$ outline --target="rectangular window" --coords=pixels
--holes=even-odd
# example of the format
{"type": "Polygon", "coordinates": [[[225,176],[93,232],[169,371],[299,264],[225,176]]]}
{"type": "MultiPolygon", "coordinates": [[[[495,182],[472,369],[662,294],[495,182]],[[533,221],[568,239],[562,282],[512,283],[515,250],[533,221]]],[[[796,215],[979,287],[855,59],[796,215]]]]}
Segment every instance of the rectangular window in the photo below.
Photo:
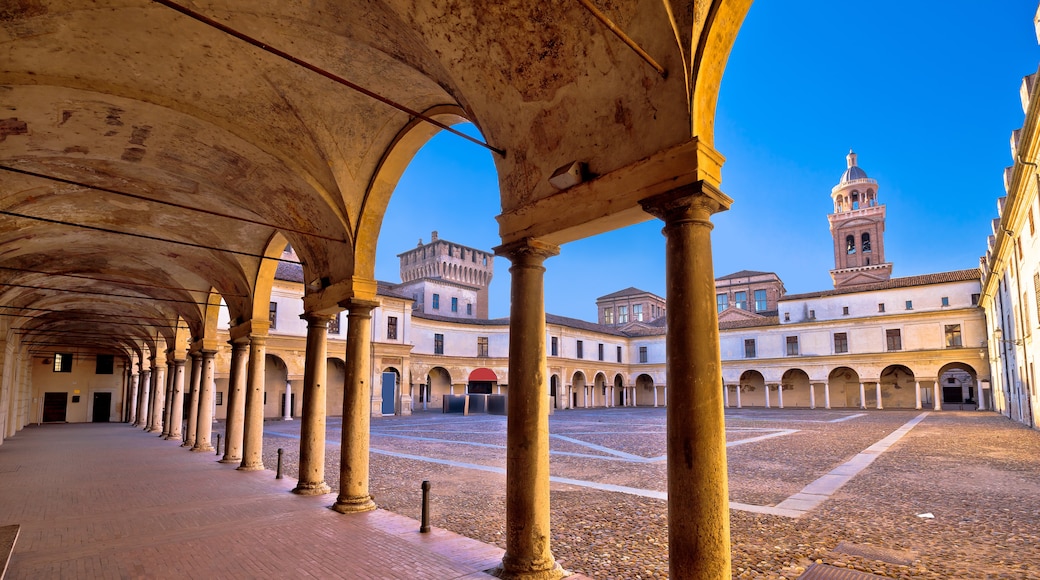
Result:
{"type": "Polygon", "coordinates": [[[273,330],[277,328],[277,306],[278,306],[276,302],[269,302],[269,318],[270,326],[269,328],[273,330]]]}
{"type": "Polygon", "coordinates": [[[971,305],[976,307],[979,303],[980,298],[980,294],[974,292],[971,296],[971,305]]]}
{"type": "Polygon", "coordinates": [[[488,337],[477,337],[477,357],[488,357],[489,348],[488,341],[488,337]]]}
{"type": "Polygon", "coordinates": [[[340,313],[336,313],[329,322],[328,327],[328,333],[336,335],[340,334],[340,313]]]}
{"type": "Polygon", "coordinates": [[[106,375],[114,374],[114,355],[102,355],[98,354],[96,358],[96,374],[108,374],[106,375]]]}
{"type": "Polygon", "coordinates": [[[717,309],[719,313],[723,312],[724,310],[728,308],[728,294],[717,294],[717,309]]]}
{"type": "Polygon", "coordinates": [[[847,333],[835,333],[833,338],[834,342],[834,351],[836,354],[841,353],[848,353],[848,342],[847,333]]]}
{"type": "Polygon", "coordinates": [[[577,342],[576,340],[576,357],[580,359],[583,358],[583,342],[582,340],[578,340],[577,342]]]}
{"type": "Polygon", "coordinates": [[[759,312],[767,310],[767,295],[766,290],[754,290],[755,307],[755,311],[759,312]]]}
{"type": "Polygon", "coordinates": [[[905,302],[905,306],[906,310],[912,310],[913,308],[912,301],[910,300],[908,300],[905,302]]]}
{"type": "Polygon", "coordinates": [[[757,355],[756,347],[756,343],[755,339],[745,339],[744,344],[745,358],[755,358],[757,355]]]}
{"type": "Polygon", "coordinates": [[[844,315],[849,315],[849,307],[847,306],[843,306],[842,313],[844,315]]]}
{"type": "Polygon", "coordinates": [[[72,368],[73,355],[70,353],[55,353],[53,363],[53,372],[59,372],[70,373],[72,368]]]}
{"type": "Polygon", "coordinates": [[[898,351],[902,349],[901,342],[901,334],[899,329],[890,329],[886,331],[886,343],[888,351],[898,351]]]}
{"type": "Polygon", "coordinates": [[[747,291],[740,291],[735,293],[734,298],[734,307],[739,309],[748,310],[747,295],[747,291]]]}
{"type": "Polygon", "coordinates": [[[815,320],[816,317],[814,309],[810,309],[809,312],[809,319],[811,320],[815,320]]]}
{"type": "Polygon", "coordinates": [[[638,353],[640,363],[648,363],[648,347],[644,346],[640,346],[638,353]]]}
{"type": "Polygon", "coordinates": [[[885,312],[885,307],[884,303],[879,303],[878,306],[878,312],[881,313],[885,312]]]}
{"type": "Polygon", "coordinates": [[[604,319],[604,323],[610,325],[614,323],[614,312],[612,308],[605,308],[603,314],[604,319]]]}
{"type": "Polygon", "coordinates": [[[786,354],[789,356],[796,356],[799,354],[798,343],[798,336],[787,336],[786,339],[786,354]]]}
{"type": "Polygon", "coordinates": [[[638,305],[633,305],[632,310],[633,320],[638,321],[643,321],[643,305],[637,304],[638,305]]]}
{"type": "Polygon", "coordinates": [[[434,353],[440,355],[444,354],[444,334],[435,333],[434,336],[434,353]]]}
{"type": "Polygon", "coordinates": [[[552,356],[558,356],[558,337],[551,337],[551,341],[550,354],[552,356]]]}
{"type": "Polygon", "coordinates": [[[617,319],[618,324],[624,324],[628,322],[628,310],[627,306],[619,306],[618,309],[618,321],[617,319]]]}
{"type": "Polygon", "coordinates": [[[948,307],[950,304],[949,299],[950,298],[945,296],[941,298],[941,306],[944,307],[948,307]]]}
{"type": "Polygon", "coordinates": [[[472,309],[472,305],[471,303],[467,303],[466,306],[466,314],[471,316],[473,313],[472,309]]]}
{"type": "Polygon", "coordinates": [[[598,343],[598,360],[603,362],[604,358],[604,344],[600,343],[599,345],[598,343]]]}
{"type": "Polygon", "coordinates": [[[398,320],[396,316],[387,316],[387,340],[397,340],[398,336],[398,320]]]}
{"type": "Polygon", "coordinates": [[[439,307],[440,297],[438,293],[434,293],[432,296],[432,308],[436,310],[440,308],[439,307]]]}
{"type": "Polygon", "coordinates": [[[616,350],[616,358],[618,363],[622,363],[622,347],[617,345],[616,350]]]}
{"type": "Polygon", "coordinates": [[[961,328],[961,324],[954,324],[952,325],[945,325],[946,348],[962,347],[961,328]]]}
{"type": "Polygon", "coordinates": [[[456,297],[452,297],[451,300],[451,312],[458,312],[458,298],[456,297]]]}
{"type": "Polygon", "coordinates": [[[223,394],[225,394],[221,391],[217,391],[214,393],[215,397],[215,405],[218,406],[222,406],[223,404],[223,394]]]}

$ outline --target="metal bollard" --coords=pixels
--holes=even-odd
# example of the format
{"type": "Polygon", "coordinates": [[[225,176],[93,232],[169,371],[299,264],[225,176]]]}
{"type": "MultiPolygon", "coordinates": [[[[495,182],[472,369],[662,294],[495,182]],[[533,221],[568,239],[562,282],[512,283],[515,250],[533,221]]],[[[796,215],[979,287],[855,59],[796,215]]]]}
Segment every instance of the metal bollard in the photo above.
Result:
{"type": "Polygon", "coordinates": [[[276,479],[282,479],[282,469],[283,449],[278,447],[277,452],[277,460],[276,479]]]}
{"type": "Polygon", "coordinates": [[[217,433],[215,437],[216,437],[216,443],[215,447],[216,455],[218,456],[220,455],[221,435],[220,433],[217,433]]]}
{"type": "Polygon", "coordinates": [[[426,533],[430,532],[429,517],[429,494],[431,486],[429,480],[424,480],[421,485],[422,493],[421,520],[420,533],[426,533]]]}

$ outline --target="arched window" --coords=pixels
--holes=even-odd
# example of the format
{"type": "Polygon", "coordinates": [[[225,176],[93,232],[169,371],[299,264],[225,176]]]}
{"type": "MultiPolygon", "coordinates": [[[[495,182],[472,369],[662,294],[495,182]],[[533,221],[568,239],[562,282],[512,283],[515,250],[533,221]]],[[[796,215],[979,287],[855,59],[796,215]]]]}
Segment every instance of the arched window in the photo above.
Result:
{"type": "Polygon", "coordinates": [[[848,235],[846,238],[846,248],[847,254],[856,254],[856,243],[854,235],[848,235]]]}
{"type": "Polygon", "coordinates": [[[861,245],[863,253],[871,252],[871,248],[870,233],[863,233],[861,237],[861,245]]]}
{"type": "Polygon", "coordinates": [[[852,209],[854,210],[859,209],[859,196],[858,192],[853,192],[851,196],[851,201],[852,209]]]}

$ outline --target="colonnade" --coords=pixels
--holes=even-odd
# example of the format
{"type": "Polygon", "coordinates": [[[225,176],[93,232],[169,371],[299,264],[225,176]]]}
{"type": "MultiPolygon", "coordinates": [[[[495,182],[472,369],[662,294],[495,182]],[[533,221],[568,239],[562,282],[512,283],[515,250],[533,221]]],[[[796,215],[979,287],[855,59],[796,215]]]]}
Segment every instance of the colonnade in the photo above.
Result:
{"type": "MultiPolygon", "coordinates": [[[[882,391],[882,383],[877,380],[867,380],[858,382],[858,409],[867,409],[866,398],[866,385],[873,383],[875,392],[875,402],[874,407],[878,410],[884,410],[882,391]]],[[[728,408],[732,406],[743,408],[741,384],[737,383],[724,383],[723,388],[724,407],[728,408]],[[735,402],[731,401],[730,390],[735,392],[735,402]]],[[[824,409],[831,409],[831,387],[828,381],[809,381],[809,409],[817,409],[816,386],[822,384],[824,399],[824,409]]],[[[775,389],[777,398],[777,408],[784,409],[783,394],[783,384],[774,382],[766,382],[764,394],[765,408],[773,408],[771,394],[775,389]]],[[[924,382],[933,382],[933,405],[932,410],[938,411],[942,410],[940,385],[938,379],[928,379],[924,382]]],[[[921,382],[919,378],[915,383],[915,409],[922,410],[921,382]]],[[[981,400],[979,410],[985,410],[985,403],[981,400]]]]}

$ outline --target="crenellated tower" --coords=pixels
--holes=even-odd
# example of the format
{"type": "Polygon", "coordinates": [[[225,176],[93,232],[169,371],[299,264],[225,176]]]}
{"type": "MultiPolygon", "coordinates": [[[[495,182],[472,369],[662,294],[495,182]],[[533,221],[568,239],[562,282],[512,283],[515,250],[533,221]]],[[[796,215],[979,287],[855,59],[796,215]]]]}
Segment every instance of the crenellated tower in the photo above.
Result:
{"type": "MultiPolygon", "coordinates": [[[[402,286],[424,279],[440,280],[476,289],[476,303],[472,306],[476,314],[468,315],[480,319],[488,319],[488,288],[492,280],[494,266],[492,253],[472,248],[448,241],[439,238],[437,231],[432,231],[430,243],[426,244],[420,239],[416,247],[399,255],[402,286]]],[[[438,313],[466,317],[466,304],[461,304],[457,313],[451,313],[450,309],[437,307],[438,313]]]]}
{"type": "Polygon", "coordinates": [[[830,272],[835,288],[840,288],[890,280],[893,265],[885,261],[884,250],[884,235],[886,207],[878,202],[878,182],[868,177],[865,171],[857,165],[857,156],[851,149],[847,157],[847,168],[831,193],[835,213],[828,215],[834,246],[835,268],[830,272]]]}

